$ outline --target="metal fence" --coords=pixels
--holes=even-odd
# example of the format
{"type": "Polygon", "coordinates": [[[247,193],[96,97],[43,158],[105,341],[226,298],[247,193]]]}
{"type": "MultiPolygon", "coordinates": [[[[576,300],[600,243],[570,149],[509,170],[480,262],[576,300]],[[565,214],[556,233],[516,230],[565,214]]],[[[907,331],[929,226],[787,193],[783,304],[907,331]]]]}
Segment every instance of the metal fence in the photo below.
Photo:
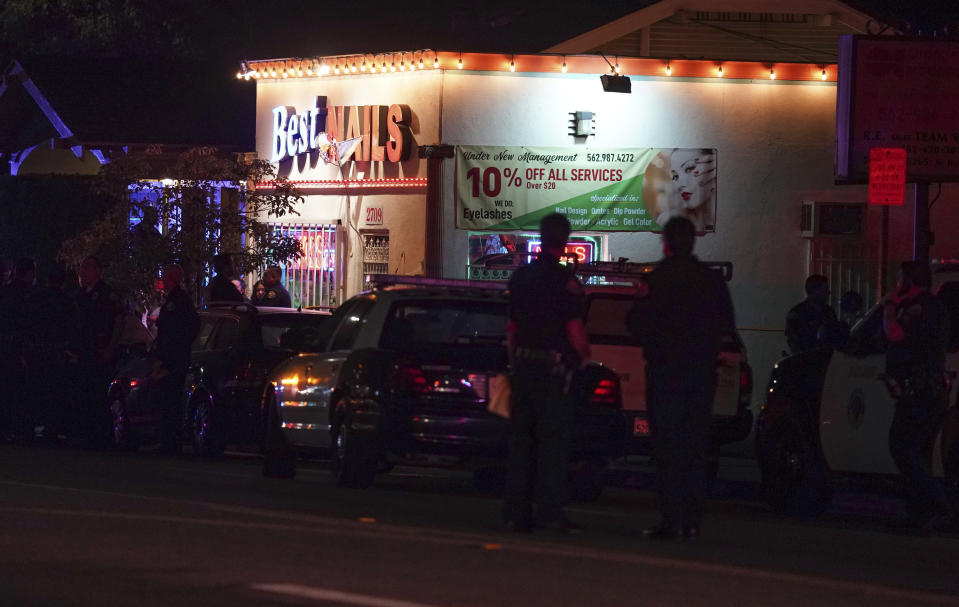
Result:
{"type": "Polygon", "coordinates": [[[879,279],[880,265],[878,245],[870,243],[865,239],[823,238],[816,238],[811,241],[809,265],[809,274],[822,274],[828,278],[831,292],[830,301],[837,310],[840,297],[847,291],[855,291],[861,295],[866,307],[877,301],[883,295],[879,291],[879,279]]]}
{"type": "Polygon", "coordinates": [[[337,306],[336,296],[338,284],[337,233],[335,224],[274,224],[273,228],[279,235],[297,238],[300,242],[303,252],[303,256],[292,262],[282,265],[282,282],[290,294],[293,307],[331,309],[337,306]]]}

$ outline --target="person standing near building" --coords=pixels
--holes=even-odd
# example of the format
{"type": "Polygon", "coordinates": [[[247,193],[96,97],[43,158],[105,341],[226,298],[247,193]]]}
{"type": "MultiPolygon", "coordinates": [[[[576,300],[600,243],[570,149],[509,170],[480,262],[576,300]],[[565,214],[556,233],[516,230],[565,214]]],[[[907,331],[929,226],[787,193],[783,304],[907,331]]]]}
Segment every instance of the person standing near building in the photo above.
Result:
{"type": "Polygon", "coordinates": [[[226,254],[217,254],[213,260],[215,275],[210,282],[207,302],[243,302],[243,296],[236,286],[233,281],[234,273],[232,258],[226,254]]]}
{"type": "Polygon", "coordinates": [[[504,520],[514,531],[529,532],[535,527],[574,533],[582,530],[567,520],[563,509],[567,499],[568,463],[573,406],[568,394],[571,372],[586,363],[591,355],[584,326],[585,302],[583,287],[572,272],[559,263],[570,232],[570,224],[563,215],[554,213],[544,217],[541,223],[542,252],[532,263],[517,270],[510,281],[510,317],[508,339],[513,368],[507,493],[504,506],[504,520]]]}
{"type": "Polygon", "coordinates": [[[953,509],[943,487],[932,475],[930,468],[931,452],[948,404],[948,391],[945,373],[945,361],[949,336],[949,319],[941,302],[930,292],[932,277],[929,265],[918,261],[902,263],[898,288],[884,299],[883,328],[890,345],[887,354],[886,369],[887,383],[896,402],[894,415],[889,434],[889,448],[894,460],[907,483],[910,494],[910,520],[920,531],[928,532],[948,523],[953,509]]]}
{"type": "Polygon", "coordinates": [[[643,347],[647,376],[647,399],[655,459],[659,475],[661,522],[643,532],[650,539],[697,538],[703,513],[708,473],[707,459],[711,410],[716,381],[716,367],[722,335],[735,329],[734,314],[728,289],[720,273],[707,267],[692,254],[695,238],[695,228],[691,220],[676,216],[664,225],[663,242],[664,258],[648,276],[648,292],[636,301],[628,320],[632,332],[643,347]]]}
{"type": "Polygon", "coordinates": [[[122,305],[118,293],[102,279],[102,265],[97,257],[89,256],[81,263],[80,276],[81,289],[77,297],[77,305],[80,319],[79,338],[81,353],[81,372],[83,383],[80,411],[71,417],[79,423],[77,430],[82,433],[90,446],[101,446],[108,436],[108,420],[105,396],[116,360],[116,324],[122,311],[122,305]]]}
{"type": "Polygon", "coordinates": [[[290,295],[281,282],[282,272],[278,266],[270,266],[263,275],[263,282],[265,289],[264,295],[258,305],[273,307],[281,307],[288,308],[292,307],[292,303],[290,295]]]}
{"type": "Polygon", "coordinates": [[[825,344],[832,344],[840,329],[840,324],[828,302],[830,292],[827,278],[822,275],[811,275],[806,280],[805,285],[806,299],[792,308],[787,315],[785,333],[790,352],[794,354],[814,349],[825,344]]]}
{"type": "Polygon", "coordinates": [[[184,407],[185,383],[191,360],[191,346],[199,327],[199,318],[190,297],[182,287],[184,276],[182,268],[174,263],[162,268],[162,286],[165,297],[162,304],[157,322],[157,336],[153,347],[158,360],[154,376],[158,381],[156,393],[162,418],[161,451],[170,454],[179,454],[182,450],[182,426],[185,413],[184,407]]]}
{"type": "Polygon", "coordinates": [[[30,396],[29,383],[31,373],[39,362],[37,344],[36,289],[36,265],[33,259],[21,258],[14,263],[12,281],[0,288],[0,375],[4,388],[0,397],[0,436],[17,440],[32,439],[35,402],[30,396]]]}
{"type": "Polygon", "coordinates": [[[75,412],[69,406],[77,384],[79,367],[79,313],[76,303],[66,289],[67,270],[60,266],[54,266],[47,272],[47,285],[37,290],[36,307],[38,346],[43,363],[41,368],[31,369],[36,387],[39,412],[38,423],[43,426],[46,439],[55,440],[61,432],[66,433],[76,425],[75,412]],[[45,381],[50,377],[56,377],[57,381],[45,381]]]}

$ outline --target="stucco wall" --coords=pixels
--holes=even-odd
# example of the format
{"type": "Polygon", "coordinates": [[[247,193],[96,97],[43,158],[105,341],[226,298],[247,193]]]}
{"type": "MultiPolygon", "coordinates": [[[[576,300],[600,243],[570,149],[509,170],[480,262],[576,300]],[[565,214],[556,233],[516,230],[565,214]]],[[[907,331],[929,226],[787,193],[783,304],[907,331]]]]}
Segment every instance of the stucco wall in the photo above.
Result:
{"type": "MultiPolygon", "coordinates": [[[[782,332],[786,311],[802,298],[810,244],[798,234],[801,200],[865,202],[865,186],[833,186],[833,163],[835,144],[835,85],[817,82],[801,84],[773,81],[682,80],[663,78],[633,78],[632,94],[604,93],[596,76],[566,76],[495,73],[450,73],[445,73],[442,128],[445,143],[514,146],[574,146],[574,139],[567,134],[568,112],[579,110],[596,112],[596,137],[589,137],[588,147],[705,147],[718,149],[718,214],[716,231],[701,238],[696,247],[701,258],[734,262],[734,278],[730,285],[740,327],[755,373],[754,409],[758,412],[770,369],[786,345],[782,332]]],[[[448,162],[444,173],[444,271],[449,276],[462,276],[467,240],[466,230],[454,230],[453,163],[448,162]]],[[[957,255],[959,244],[952,236],[958,223],[956,190],[946,187],[932,214],[938,240],[934,255],[957,255]]],[[[635,260],[655,260],[661,256],[659,235],[649,233],[611,234],[609,241],[611,258],[626,257],[635,260]]],[[[912,209],[906,207],[893,210],[891,260],[895,262],[911,254],[912,209]]]]}
{"type": "MultiPolygon", "coordinates": [[[[833,185],[835,138],[835,85],[821,82],[743,81],[707,79],[633,78],[633,94],[603,93],[597,76],[493,73],[450,70],[258,82],[257,103],[257,150],[261,157],[270,157],[273,106],[288,105],[300,111],[312,105],[315,95],[327,95],[329,105],[407,104],[414,113],[414,138],[419,144],[565,146],[579,145],[567,134],[570,111],[584,110],[596,113],[596,134],[585,145],[599,147],[709,147],[718,149],[718,214],[716,231],[700,239],[696,250],[703,259],[731,261],[735,266],[731,287],[739,325],[755,372],[754,410],[758,411],[772,365],[786,346],[782,333],[786,311],[802,298],[810,243],[799,236],[800,201],[865,202],[866,187],[833,185]]],[[[365,205],[382,206],[391,238],[390,270],[408,274],[422,272],[425,195],[341,196],[308,196],[300,220],[343,220],[350,240],[346,294],[352,295],[359,287],[362,254],[356,229],[362,229],[365,205]]],[[[443,275],[462,278],[468,253],[467,231],[454,228],[454,160],[445,161],[440,189],[443,202],[443,275]]],[[[959,239],[954,237],[959,221],[959,187],[945,186],[932,214],[936,238],[933,256],[959,257],[959,239]]],[[[649,233],[612,233],[609,238],[609,256],[653,261],[660,257],[660,236],[649,233]]],[[[891,211],[890,260],[893,265],[912,255],[912,207],[908,205],[891,211]]],[[[370,175],[371,163],[354,163],[348,176],[327,165],[290,175],[295,178],[330,179],[370,175]]],[[[413,158],[401,166],[377,170],[375,176],[426,176],[425,162],[417,160],[413,158]]],[[[870,208],[869,231],[876,233],[879,212],[870,208]]]]}

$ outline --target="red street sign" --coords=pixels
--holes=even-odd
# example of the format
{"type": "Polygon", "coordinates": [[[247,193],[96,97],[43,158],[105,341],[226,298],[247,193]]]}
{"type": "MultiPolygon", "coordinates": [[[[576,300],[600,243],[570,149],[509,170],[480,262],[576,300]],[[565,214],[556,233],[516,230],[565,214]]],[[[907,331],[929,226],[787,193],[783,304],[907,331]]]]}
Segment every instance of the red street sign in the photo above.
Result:
{"type": "Polygon", "coordinates": [[[868,198],[869,205],[903,205],[905,196],[906,166],[906,150],[902,148],[872,148],[870,152],[868,198]]]}

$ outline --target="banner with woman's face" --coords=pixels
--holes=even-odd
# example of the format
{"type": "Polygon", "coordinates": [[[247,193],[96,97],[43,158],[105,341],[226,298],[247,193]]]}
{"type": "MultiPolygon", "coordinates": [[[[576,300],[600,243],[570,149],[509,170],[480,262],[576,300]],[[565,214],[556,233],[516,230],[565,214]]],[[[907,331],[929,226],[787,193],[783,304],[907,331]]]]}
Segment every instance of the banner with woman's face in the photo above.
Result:
{"type": "Polygon", "coordinates": [[[717,195],[717,156],[715,148],[639,148],[621,149],[458,146],[456,173],[456,228],[482,230],[536,230],[542,216],[554,212],[565,214],[575,231],[658,231],[673,216],[684,216],[691,219],[699,232],[715,230],[717,195]]]}

